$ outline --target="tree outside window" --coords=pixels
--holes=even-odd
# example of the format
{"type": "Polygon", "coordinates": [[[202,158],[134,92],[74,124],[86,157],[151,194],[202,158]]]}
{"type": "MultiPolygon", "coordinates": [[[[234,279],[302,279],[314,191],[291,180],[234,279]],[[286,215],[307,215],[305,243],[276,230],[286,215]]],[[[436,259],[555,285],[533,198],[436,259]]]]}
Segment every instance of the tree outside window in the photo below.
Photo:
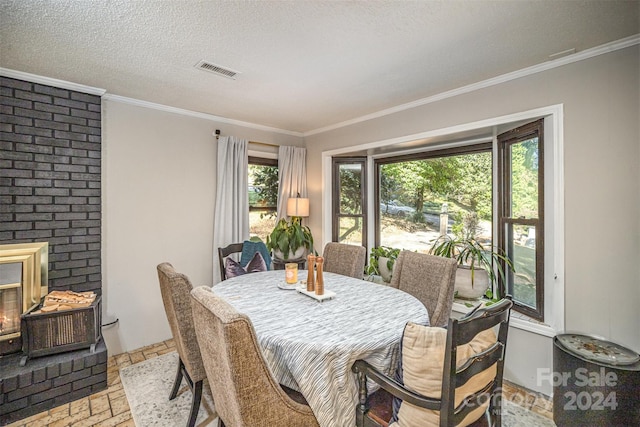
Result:
{"type": "Polygon", "coordinates": [[[251,238],[255,236],[266,242],[267,237],[275,227],[277,212],[278,182],[278,172],[277,159],[268,159],[249,157],[248,193],[249,199],[249,214],[250,234],[251,238]]]}

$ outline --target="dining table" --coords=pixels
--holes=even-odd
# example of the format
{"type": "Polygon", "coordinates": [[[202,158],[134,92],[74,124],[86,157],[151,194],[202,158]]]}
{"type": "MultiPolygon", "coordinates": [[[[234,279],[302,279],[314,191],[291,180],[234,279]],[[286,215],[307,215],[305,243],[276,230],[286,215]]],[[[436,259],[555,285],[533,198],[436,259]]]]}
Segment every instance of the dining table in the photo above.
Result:
{"type": "MultiPolygon", "coordinates": [[[[350,369],[356,360],[363,359],[390,375],[396,368],[402,334],[407,321],[429,325],[428,312],[421,302],[411,295],[392,287],[324,271],[325,299],[321,301],[297,289],[306,290],[306,281],[302,280],[290,285],[285,283],[285,271],[275,270],[246,274],[225,280],[211,287],[214,292],[251,320],[265,360],[276,380],[280,383],[302,393],[315,415],[321,427],[349,427],[355,425],[355,409],[358,402],[357,377],[350,369]]],[[[308,271],[298,270],[298,278],[306,279],[308,271]]]]}

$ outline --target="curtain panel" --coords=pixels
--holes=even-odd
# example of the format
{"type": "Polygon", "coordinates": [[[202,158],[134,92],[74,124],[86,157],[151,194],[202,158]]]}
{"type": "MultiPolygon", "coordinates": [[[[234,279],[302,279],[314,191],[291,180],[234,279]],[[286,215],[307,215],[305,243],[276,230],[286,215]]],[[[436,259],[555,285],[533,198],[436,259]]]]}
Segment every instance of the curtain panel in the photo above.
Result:
{"type": "Polygon", "coordinates": [[[300,196],[301,197],[307,197],[306,166],[306,148],[287,146],[280,146],[278,156],[279,180],[279,187],[277,207],[277,219],[286,218],[287,204],[287,198],[300,196]]]}
{"type": "Polygon", "coordinates": [[[221,275],[218,259],[218,247],[224,247],[232,243],[240,243],[249,238],[249,213],[248,188],[248,141],[230,136],[219,138],[217,154],[217,174],[216,197],[214,220],[213,251],[214,255],[213,270],[213,283],[220,281],[221,275]]]}

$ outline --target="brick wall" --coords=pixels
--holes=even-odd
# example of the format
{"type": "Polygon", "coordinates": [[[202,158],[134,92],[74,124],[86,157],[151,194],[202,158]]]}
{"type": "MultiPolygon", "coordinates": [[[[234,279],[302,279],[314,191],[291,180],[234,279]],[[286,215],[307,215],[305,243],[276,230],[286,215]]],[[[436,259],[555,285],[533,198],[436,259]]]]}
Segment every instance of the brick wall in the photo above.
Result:
{"type": "Polygon", "coordinates": [[[49,241],[49,289],[71,289],[77,291],[93,290],[101,292],[101,98],[97,96],[4,77],[0,77],[0,243],[17,243],[41,241],[49,241]]]}
{"type": "MultiPolygon", "coordinates": [[[[0,77],[0,244],[49,241],[49,290],[101,291],[101,97],[4,77],[0,77]]],[[[87,349],[30,359],[26,366],[20,367],[21,352],[0,357],[0,426],[105,389],[107,385],[106,375],[107,351],[104,342],[100,340],[94,353],[87,349]]]]}

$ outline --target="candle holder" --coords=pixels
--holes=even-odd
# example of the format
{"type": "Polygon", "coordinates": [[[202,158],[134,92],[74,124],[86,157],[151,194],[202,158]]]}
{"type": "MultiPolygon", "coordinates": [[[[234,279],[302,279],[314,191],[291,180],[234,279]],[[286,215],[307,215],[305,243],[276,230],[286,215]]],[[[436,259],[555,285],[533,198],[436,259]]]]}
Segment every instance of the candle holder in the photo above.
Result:
{"type": "Polygon", "coordinates": [[[297,282],[298,278],[297,279],[298,273],[298,264],[296,263],[288,263],[286,264],[285,265],[285,279],[287,284],[294,284],[297,282]]]}

